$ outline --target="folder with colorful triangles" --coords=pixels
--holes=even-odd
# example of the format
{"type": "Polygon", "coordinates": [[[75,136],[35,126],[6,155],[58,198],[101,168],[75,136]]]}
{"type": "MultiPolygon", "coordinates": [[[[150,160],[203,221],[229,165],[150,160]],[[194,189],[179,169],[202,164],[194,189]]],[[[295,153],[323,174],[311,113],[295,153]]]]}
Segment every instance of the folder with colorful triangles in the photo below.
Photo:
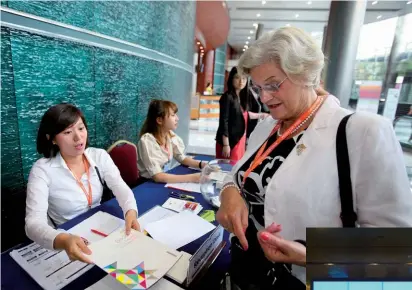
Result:
{"type": "Polygon", "coordinates": [[[182,254],[175,250],[171,249],[157,241],[156,241],[137,231],[132,230],[128,237],[125,233],[124,228],[120,228],[105,238],[88,246],[92,252],[90,256],[91,260],[98,266],[108,273],[118,281],[130,289],[148,289],[166,274],[180,258],[182,254]]]}

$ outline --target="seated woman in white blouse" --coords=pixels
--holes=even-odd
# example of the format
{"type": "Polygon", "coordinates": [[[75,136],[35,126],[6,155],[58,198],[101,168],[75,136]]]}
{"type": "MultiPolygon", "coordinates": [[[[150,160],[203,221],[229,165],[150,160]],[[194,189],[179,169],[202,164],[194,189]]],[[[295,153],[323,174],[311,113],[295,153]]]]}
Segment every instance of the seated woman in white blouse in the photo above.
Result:
{"type": "Polygon", "coordinates": [[[169,170],[173,158],[185,166],[202,169],[205,163],[185,156],[184,152],[185,148],[182,139],[172,132],[177,128],[179,118],[177,114],[178,109],[176,104],[172,102],[163,100],[152,100],[149,106],[148,113],[140,134],[140,139],[138,143],[138,167],[141,177],[148,179],[152,179],[156,182],[170,183],[193,182],[199,182],[200,177],[200,173],[181,175],[170,174],[165,172],[169,170]]]}
{"type": "Polygon", "coordinates": [[[87,148],[88,142],[87,124],[83,114],[78,108],[69,104],[60,104],[49,108],[42,118],[37,137],[37,151],[45,157],[36,161],[30,172],[27,189],[25,229],[28,237],[44,247],[51,249],[62,249],[66,251],[70,259],[92,263],[83,253],[90,254],[90,250],[83,239],[78,236],[69,234],[61,230],[56,230],[51,224],[59,225],[99,205],[102,197],[103,187],[97,174],[96,166],[102,178],[113,192],[125,215],[126,233],[129,234],[131,228],[139,230],[136,201],[131,190],[121,178],[119,171],[106,151],[94,148],[87,148]]]}

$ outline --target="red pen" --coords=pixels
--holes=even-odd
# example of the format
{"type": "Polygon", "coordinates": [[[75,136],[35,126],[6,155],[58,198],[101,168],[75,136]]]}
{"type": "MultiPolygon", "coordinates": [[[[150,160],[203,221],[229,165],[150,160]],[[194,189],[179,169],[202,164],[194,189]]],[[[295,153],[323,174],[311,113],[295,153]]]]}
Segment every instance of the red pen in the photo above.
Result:
{"type": "Polygon", "coordinates": [[[182,189],[169,186],[168,187],[168,188],[182,191],[190,193],[192,192],[187,190],[182,189]]]}
{"type": "Polygon", "coordinates": [[[101,236],[105,237],[109,236],[108,235],[97,230],[93,229],[91,229],[91,233],[92,232],[101,236]]]}

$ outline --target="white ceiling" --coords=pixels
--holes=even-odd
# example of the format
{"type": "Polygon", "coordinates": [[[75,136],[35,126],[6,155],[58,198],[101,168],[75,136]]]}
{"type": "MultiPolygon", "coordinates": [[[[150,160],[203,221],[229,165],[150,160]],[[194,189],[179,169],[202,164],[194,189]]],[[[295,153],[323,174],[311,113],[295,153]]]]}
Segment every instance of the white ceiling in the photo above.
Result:
{"type": "MultiPolygon", "coordinates": [[[[313,35],[321,44],[324,28],[327,23],[329,15],[330,1],[268,1],[264,4],[261,4],[265,1],[228,1],[227,2],[231,21],[231,26],[228,39],[229,44],[240,53],[248,40],[250,45],[254,40],[256,35],[256,30],[253,24],[258,23],[263,24],[264,32],[268,31],[289,25],[303,29],[313,35]],[[260,13],[260,17],[256,16],[260,13]]],[[[407,1],[375,1],[377,4],[372,5],[372,1],[368,1],[367,10],[364,23],[366,24],[398,16],[399,10],[405,9],[407,1]]]]}

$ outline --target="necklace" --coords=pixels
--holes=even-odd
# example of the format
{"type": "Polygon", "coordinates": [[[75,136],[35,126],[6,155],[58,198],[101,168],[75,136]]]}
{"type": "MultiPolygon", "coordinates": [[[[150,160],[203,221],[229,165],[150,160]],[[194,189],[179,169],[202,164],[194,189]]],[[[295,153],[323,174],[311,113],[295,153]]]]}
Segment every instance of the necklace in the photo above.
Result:
{"type": "MultiPolygon", "coordinates": [[[[290,137],[291,136],[294,134],[307,123],[307,121],[311,119],[312,117],[317,111],[322,104],[322,103],[323,102],[319,103],[309,115],[290,133],[290,137]]],[[[283,135],[280,132],[281,126],[277,131],[277,136],[279,137],[283,135]]]]}

